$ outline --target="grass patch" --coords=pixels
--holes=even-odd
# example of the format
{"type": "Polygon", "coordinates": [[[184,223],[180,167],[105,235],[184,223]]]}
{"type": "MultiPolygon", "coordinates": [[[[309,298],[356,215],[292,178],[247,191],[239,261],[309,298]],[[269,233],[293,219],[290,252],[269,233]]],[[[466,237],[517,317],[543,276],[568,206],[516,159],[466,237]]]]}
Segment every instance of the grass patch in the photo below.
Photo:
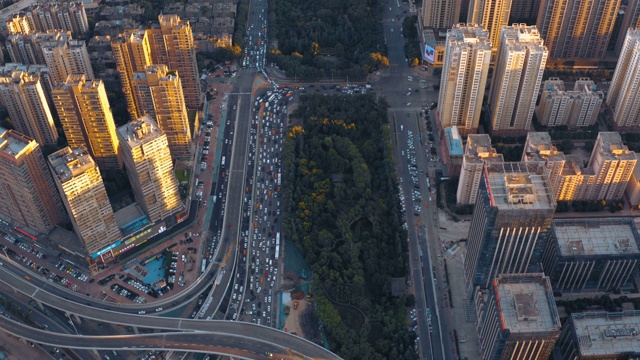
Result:
{"type": "Polygon", "coordinates": [[[179,182],[189,182],[191,174],[191,170],[189,169],[179,169],[174,172],[176,177],[179,182]]]}

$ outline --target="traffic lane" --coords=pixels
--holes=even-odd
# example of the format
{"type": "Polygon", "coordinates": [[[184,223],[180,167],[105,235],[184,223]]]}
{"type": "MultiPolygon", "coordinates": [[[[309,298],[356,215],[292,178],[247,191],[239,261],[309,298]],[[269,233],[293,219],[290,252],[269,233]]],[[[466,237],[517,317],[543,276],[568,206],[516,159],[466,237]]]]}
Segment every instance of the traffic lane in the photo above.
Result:
{"type": "MultiPolygon", "coordinates": [[[[431,260],[427,254],[432,254],[423,248],[422,266],[423,282],[425,288],[426,300],[427,306],[431,309],[435,309],[437,303],[433,286],[433,277],[431,265],[431,260]]],[[[433,337],[432,341],[433,347],[433,355],[437,358],[442,358],[442,336],[440,330],[440,321],[437,311],[431,311],[432,321],[432,330],[429,336],[433,337]]],[[[405,130],[408,138],[408,131],[412,132],[414,136],[414,141],[416,152],[416,163],[425,164],[426,160],[417,139],[419,135],[418,130],[419,123],[414,120],[416,119],[410,116],[409,121],[405,121],[405,130]]],[[[428,247],[429,239],[422,228],[418,238],[418,243],[428,247]],[[424,242],[419,240],[424,238],[424,242]]],[[[431,213],[427,210],[430,208],[423,208],[424,211],[421,212],[419,218],[421,223],[425,216],[431,217],[431,213]]],[[[420,191],[427,185],[421,181],[420,191]]],[[[405,168],[406,174],[409,174],[407,165],[405,168]]],[[[406,119],[406,112],[404,117],[406,119]]]]}
{"type": "MultiPolygon", "coordinates": [[[[234,269],[237,262],[237,253],[242,213],[242,209],[245,184],[247,155],[249,140],[250,112],[251,106],[245,106],[241,104],[251,104],[251,98],[247,95],[232,95],[230,101],[236,101],[237,109],[234,125],[234,139],[232,143],[232,152],[229,162],[229,170],[227,176],[227,206],[224,216],[222,248],[218,255],[224,258],[228,252],[232,255],[232,264],[226,264],[224,269],[234,269]],[[223,233],[229,229],[228,235],[223,233]],[[228,228],[233,223],[233,229],[228,228]]],[[[216,312],[224,298],[227,289],[231,283],[233,272],[226,270],[221,281],[221,286],[216,286],[212,294],[213,299],[211,308],[216,312]]],[[[253,83],[254,73],[242,71],[238,77],[234,93],[251,93],[253,83]]],[[[223,265],[221,263],[220,272],[223,265]]]]}
{"type": "MultiPolygon", "coordinates": [[[[410,240],[411,255],[413,259],[412,263],[414,287],[415,291],[417,308],[420,319],[418,323],[419,328],[420,348],[423,353],[423,357],[429,358],[433,357],[432,346],[432,340],[426,319],[427,308],[432,305],[425,293],[426,280],[423,275],[423,264],[419,256],[420,252],[419,247],[425,241],[421,241],[417,233],[417,228],[416,219],[421,220],[413,215],[413,209],[414,203],[408,194],[413,190],[413,186],[409,182],[411,175],[408,170],[408,163],[407,159],[409,148],[407,144],[409,137],[408,135],[410,131],[415,133],[415,130],[410,121],[406,121],[406,112],[402,111],[393,112],[397,120],[396,128],[398,132],[396,134],[398,140],[397,149],[400,160],[398,161],[399,171],[403,180],[401,184],[405,197],[405,209],[409,210],[407,216],[407,223],[409,227],[408,233],[410,240]],[[402,124],[404,130],[400,131],[400,124],[402,124]]],[[[426,256],[426,250],[425,248],[421,255],[426,256]]]]}

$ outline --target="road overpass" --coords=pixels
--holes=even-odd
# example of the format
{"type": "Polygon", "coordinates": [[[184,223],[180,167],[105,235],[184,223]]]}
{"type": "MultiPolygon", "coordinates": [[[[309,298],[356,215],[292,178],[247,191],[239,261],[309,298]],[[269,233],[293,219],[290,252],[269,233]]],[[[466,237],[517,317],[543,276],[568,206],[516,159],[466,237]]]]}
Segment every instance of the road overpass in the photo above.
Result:
{"type": "Polygon", "coordinates": [[[92,350],[119,350],[123,351],[156,350],[167,350],[210,353],[230,356],[245,359],[269,359],[268,353],[279,359],[338,359],[334,356],[325,358],[319,351],[312,354],[302,354],[287,346],[281,346],[270,341],[251,337],[225,333],[225,331],[188,333],[182,332],[173,332],[150,334],[99,336],[84,336],[63,334],[35,329],[4,317],[0,317],[0,328],[13,335],[33,342],[56,347],[92,350]]]}
{"type": "MultiPolygon", "coordinates": [[[[0,278],[0,282],[17,292],[23,293],[34,300],[40,305],[45,304],[69,313],[76,319],[85,318],[108,323],[114,323],[137,328],[161,329],[171,331],[183,331],[200,334],[210,334],[209,343],[212,348],[224,348],[228,338],[247,339],[252,340],[242,342],[234,340],[234,349],[245,351],[248,356],[253,348],[253,343],[269,343],[281,349],[289,349],[294,352],[315,359],[339,359],[339,357],[328,350],[305,339],[273,328],[250,323],[215,320],[198,320],[134,314],[122,312],[122,308],[110,303],[101,302],[74,292],[63,289],[40,278],[33,278],[28,281],[6,269],[11,264],[5,263],[2,267],[5,275],[0,278]],[[62,295],[53,294],[50,290],[61,291],[62,295]]],[[[72,347],[62,342],[53,344],[60,347],[81,348],[86,348],[83,344],[75,343],[72,347]]],[[[128,343],[122,345],[131,347],[138,344],[134,338],[130,338],[128,343]]],[[[36,342],[45,343],[35,334],[28,338],[36,342]]],[[[1,326],[8,332],[13,328],[4,327],[7,322],[0,322],[1,326]]],[[[253,359],[262,357],[247,357],[253,359]]],[[[83,335],[83,339],[90,338],[83,335]]],[[[30,327],[31,331],[37,330],[30,327]]],[[[188,342],[182,345],[187,346],[188,342]]]]}
{"type": "Polygon", "coordinates": [[[0,11],[0,21],[4,22],[12,17],[13,15],[21,10],[26,8],[37,2],[37,0],[22,0],[7,7],[1,10],[0,11]]]}

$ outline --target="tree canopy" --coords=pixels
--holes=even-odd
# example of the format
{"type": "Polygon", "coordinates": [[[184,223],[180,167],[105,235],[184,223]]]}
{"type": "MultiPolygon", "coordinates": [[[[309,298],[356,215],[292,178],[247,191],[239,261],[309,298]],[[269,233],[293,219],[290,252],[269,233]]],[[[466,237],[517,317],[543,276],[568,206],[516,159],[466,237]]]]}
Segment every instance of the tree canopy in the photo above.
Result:
{"type": "Polygon", "coordinates": [[[284,225],[285,237],[296,244],[313,271],[314,291],[319,315],[333,350],[346,359],[412,359],[416,357],[413,341],[415,334],[406,329],[405,298],[395,298],[390,295],[391,278],[406,277],[408,272],[407,235],[402,226],[399,201],[387,119],[387,104],[371,95],[345,96],[302,96],[298,109],[292,115],[299,124],[288,129],[284,153],[285,206],[286,218],[284,225]],[[356,307],[366,315],[367,321],[359,326],[352,324],[353,316],[344,313],[344,306],[356,307]]]}
{"type": "Polygon", "coordinates": [[[295,76],[305,79],[313,79],[332,76],[337,78],[349,76],[353,79],[365,77],[367,73],[388,65],[386,58],[386,48],[384,44],[382,22],[383,0],[271,0],[269,19],[270,48],[269,59],[277,64],[290,78],[295,76]]]}

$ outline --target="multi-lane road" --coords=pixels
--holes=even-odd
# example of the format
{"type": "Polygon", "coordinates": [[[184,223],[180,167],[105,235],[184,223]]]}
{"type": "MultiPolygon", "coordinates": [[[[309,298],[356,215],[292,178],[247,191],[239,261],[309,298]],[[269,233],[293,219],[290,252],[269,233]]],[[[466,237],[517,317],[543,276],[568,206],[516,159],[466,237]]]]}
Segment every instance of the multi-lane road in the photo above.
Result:
{"type": "Polygon", "coordinates": [[[433,280],[439,277],[433,273],[433,261],[431,255],[435,256],[440,247],[434,217],[437,207],[435,200],[436,196],[428,189],[426,181],[432,161],[428,154],[427,137],[420,123],[422,119],[420,113],[424,107],[437,99],[437,94],[420,80],[427,75],[408,67],[404,49],[405,42],[402,27],[402,22],[408,11],[408,6],[400,1],[389,0],[385,1],[384,32],[390,67],[386,74],[381,75],[383,85],[376,90],[387,99],[390,107],[389,111],[398,177],[402,179],[399,185],[405,195],[405,203],[411,259],[411,278],[416,299],[418,344],[422,359],[454,359],[448,324],[442,321],[441,302],[438,298],[437,285],[433,280]],[[408,166],[408,158],[410,150],[408,146],[408,131],[413,133],[414,153],[419,189],[415,188],[408,166]],[[421,193],[421,202],[413,202],[411,194],[415,189],[421,193]],[[419,215],[414,214],[416,205],[420,207],[419,215]]]}
{"type": "MultiPolygon", "coordinates": [[[[0,281],[6,285],[23,293],[36,301],[78,316],[83,318],[135,327],[144,328],[205,333],[216,335],[208,338],[212,345],[212,349],[198,349],[198,351],[218,352],[222,347],[226,350],[219,353],[234,355],[233,349],[226,349],[226,342],[233,342],[236,348],[239,343],[231,338],[244,338],[243,349],[259,354],[262,352],[262,343],[271,344],[271,352],[279,354],[286,354],[291,350],[306,356],[330,359],[340,359],[327,350],[304,339],[275,329],[250,323],[208,320],[197,320],[121,313],[120,309],[107,309],[107,303],[95,305],[87,298],[74,292],[64,291],[62,296],[54,295],[48,291],[62,290],[57,286],[53,286],[38,278],[33,278],[28,281],[20,277],[20,269],[9,263],[4,262],[2,267],[9,267],[7,274],[0,281]],[[19,274],[10,276],[14,271],[19,274]],[[221,343],[215,343],[216,338],[221,343]]],[[[48,342],[42,336],[42,332],[35,331],[21,336],[35,342],[49,344],[62,347],[67,347],[68,343],[57,343],[52,340],[48,342]]],[[[105,346],[100,348],[113,349],[132,349],[136,343],[130,336],[128,344],[124,342],[117,346],[105,346]]],[[[78,346],[68,346],[72,348],[78,348],[78,346]]],[[[91,345],[83,348],[93,348],[91,345]]],[[[49,339],[61,339],[55,337],[49,339]]]]}

